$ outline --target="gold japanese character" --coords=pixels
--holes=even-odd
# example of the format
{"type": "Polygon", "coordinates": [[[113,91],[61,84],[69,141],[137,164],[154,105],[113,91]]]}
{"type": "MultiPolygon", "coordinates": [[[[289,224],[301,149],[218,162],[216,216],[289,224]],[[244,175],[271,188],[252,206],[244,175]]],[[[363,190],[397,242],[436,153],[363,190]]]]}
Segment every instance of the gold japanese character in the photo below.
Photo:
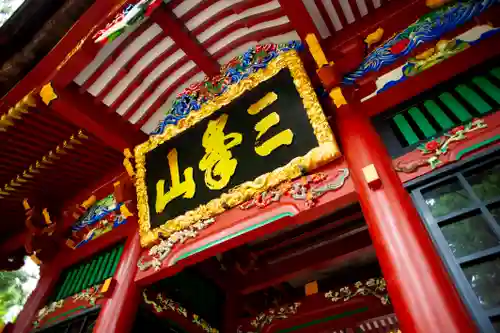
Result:
{"type": "Polygon", "coordinates": [[[212,190],[219,190],[227,186],[236,169],[237,163],[237,159],[233,158],[230,149],[242,143],[242,134],[236,132],[225,135],[224,130],[228,118],[228,114],[223,114],[216,120],[211,120],[208,125],[202,140],[202,144],[205,149],[205,154],[199,163],[199,169],[205,172],[204,180],[208,188],[212,190]]]}
{"type": "MultiPolygon", "coordinates": [[[[255,148],[256,153],[261,156],[267,156],[278,147],[284,145],[289,145],[292,143],[294,135],[290,128],[281,132],[257,146],[255,148]]],[[[258,132],[257,141],[272,127],[279,124],[280,118],[279,114],[275,112],[272,112],[257,123],[254,128],[258,132]]],[[[270,92],[258,101],[249,107],[247,111],[250,115],[256,115],[265,108],[275,102],[279,97],[274,92],[270,92]]]]}
{"type": "Polygon", "coordinates": [[[191,167],[186,168],[183,173],[185,180],[181,183],[179,171],[177,150],[174,148],[167,155],[171,178],[171,186],[167,193],[164,192],[165,180],[159,180],[156,185],[157,196],[156,197],[156,213],[162,213],[168,203],[174,199],[182,195],[185,198],[193,198],[195,193],[196,187],[193,177],[193,168],[191,167]]]}

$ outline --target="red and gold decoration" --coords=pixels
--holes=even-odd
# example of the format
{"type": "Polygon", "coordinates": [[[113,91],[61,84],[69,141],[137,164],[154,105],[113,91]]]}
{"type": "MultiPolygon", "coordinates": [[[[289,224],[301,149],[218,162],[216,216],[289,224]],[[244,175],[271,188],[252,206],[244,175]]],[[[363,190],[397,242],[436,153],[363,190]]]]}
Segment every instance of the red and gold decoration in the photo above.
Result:
{"type": "Polygon", "coordinates": [[[177,302],[164,296],[162,293],[158,293],[152,301],[148,296],[148,291],[144,290],[142,294],[144,302],[152,307],[157,313],[161,313],[165,311],[170,311],[174,312],[183,317],[187,319],[191,319],[193,323],[201,328],[204,332],[209,333],[217,333],[220,331],[215,328],[211,327],[211,325],[198,315],[190,312],[180,304],[177,302]]]}
{"type": "Polygon", "coordinates": [[[345,168],[338,170],[338,176],[334,179],[327,182],[327,175],[324,173],[318,173],[307,176],[304,176],[295,181],[287,181],[270,190],[258,194],[250,200],[240,205],[240,209],[246,210],[255,207],[264,208],[275,202],[278,202],[284,196],[288,196],[296,200],[304,200],[307,208],[311,208],[316,205],[318,198],[328,192],[337,190],[342,187],[349,176],[349,170],[345,168]]]}
{"type": "Polygon", "coordinates": [[[14,126],[14,121],[22,119],[23,115],[29,112],[29,107],[36,107],[36,101],[32,93],[28,93],[21,101],[19,101],[16,105],[10,109],[0,117],[0,132],[5,132],[9,127],[14,126]]]}
{"type": "Polygon", "coordinates": [[[26,198],[23,202],[26,217],[25,224],[28,230],[27,238],[25,242],[25,250],[28,255],[32,256],[35,262],[48,260],[54,256],[57,252],[59,239],[61,237],[56,233],[57,229],[57,223],[52,221],[47,208],[40,208],[36,206],[30,206],[26,198]]]}
{"type": "Polygon", "coordinates": [[[33,328],[41,328],[50,324],[61,321],[68,317],[83,311],[94,307],[99,304],[101,300],[105,297],[103,292],[101,291],[102,285],[100,284],[84,290],[77,294],[51,303],[45,306],[39,310],[36,319],[33,323],[33,328]]]}
{"type": "Polygon", "coordinates": [[[411,173],[416,172],[420,167],[428,166],[433,169],[446,164],[442,157],[450,153],[453,148],[455,143],[460,141],[464,141],[468,139],[467,135],[473,132],[480,131],[488,127],[483,119],[476,119],[466,124],[454,128],[442,136],[424,143],[417,148],[425,158],[409,161],[399,160],[394,163],[394,166],[397,172],[411,173]]]}
{"type": "Polygon", "coordinates": [[[35,177],[45,169],[50,168],[62,155],[67,154],[68,150],[74,150],[76,145],[81,145],[83,140],[88,139],[88,136],[81,130],[76,134],[71,136],[41,158],[32,164],[23,172],[19,174],[1,188],[0,189],[0,200],[15,193],[23,193],[23,186],[33,181],[35,177]]]}
{"type": "Polygon", "coordinates": [[[260,314],[252,320],[250,324],[251,328],[250,330],[244,330],[242,326],[238,327],[237,333],[258,333],[262,332],[264,328],[272,323],[276,320],[281,320],[286,319],[296,314],[301,304],[299,301],[290,305],[284,306],[277,309],[271,309],[265,312],[260,314]]]}
{"type": "Polygon", "coordinates": [[[175,244],[179,243],[183,244],[189,239],[195,238],[199,232],[215,222],[214,217],[194,224],[186,229],[178,231],[172,234],[165,239],[161,240],[158,244],[151,247],[148,253],[148,257],[141,257],[137,264],[138,267],[142,272],[151,268],[158,271],[161,267],[162,263],[168,256],[175,244]]]}
{"type": "Polygon", "coordinates": [[[325,293],[325,297],[335,303],[341,301],[345,302],[350,300],[355,297],[364,296],[373,296],[380,299],[381,303],[385,305],[390,304],[389,296],[387,291],[385,279],[381,278],[373,278],[363,282],[359,281],[352,286],[348,286],[341,288],[337,291],[330,291],[325,293]]]}

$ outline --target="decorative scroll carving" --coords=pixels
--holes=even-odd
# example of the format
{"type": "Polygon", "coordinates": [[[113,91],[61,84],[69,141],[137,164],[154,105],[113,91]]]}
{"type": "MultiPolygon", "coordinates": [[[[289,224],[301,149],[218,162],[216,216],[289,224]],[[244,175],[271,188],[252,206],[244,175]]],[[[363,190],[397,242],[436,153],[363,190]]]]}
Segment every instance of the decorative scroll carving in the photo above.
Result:
{"type": "Polygon", "coordinates": [[[349,170],[345,168],[338,170],[339,175],[334,179],[320,186],[312,186],[322,183],[327,180],[327,175],[323,173],[318,173],[308,176],[301,177],[299,180],[294,182],[290,181],[285,182],[272,189],[259,194],[249,201],[240,205],[240,209],[246,210],[253,207],[264,208],[270,205],[271,203],[280,201],[283,196],[287,195],[296,200],[304,200],[308,208],[314,207],[316,205],[317,199],[326,193],[332,191],[334,191],[342,187],[349,176],[349,170]]]}
{"type": "Polygon", "coordinates": [[[454,142],[466,140],[467,138],[466,134],[483,129],[487,127],[483,119],[474,119],[474,120],[466,124],[454,128],[438,138],[429,141],[421,145],[417,148],[423,156],[429,155],[431,157],[414,160],[409,162],[399,161],[395,162],[394,165],[395,170],[399,172],[410,173],[416,172],[419,168],[427,165],[434,169],[444,163],[440,158],[442,156],[449,153],[450,147],[454,142]]]}
{"type": "Polygon", "coordinates": [[[241,326],[237,328],[237,333],[257,333],[262,332],[263,328],[271,324],[276,319],[280,320],[289,318],[291,316],[296,314],[301,304],[299,301],[294,304],[282,307],[278,309],[271,309],[266,312],[259,314],[253,321],[252,319],[251,325],[254,330],[245,332],[243,331],[241,326]]]}
{"type": "Polygon", "coordinates": [[[172,234],[165,239],[161,240],[159,244],[152,246],[148,253],[150,257],[148,262],[144,256],[140,258],[137,264],[138,268],[142,271],[144,271],[152,267],[156,270],[159,270],[163,261],[168,255],[171,251],[173,247],[176,243],[184,243],[187,239],[195,238],[198,234],[198,232],[204,229],[216,221],[212,218],[192,225],[188,228],[183,230],[178,231],[172,234]]]}
{"type": "Polygon", "coordinates": [[[355,297],[360,296],[374,296],[380,299],[381,303],[385,305],[390,304],[390,302],[386,286],[386,281],[382,278],[373,278],[363,282],[359,281],[354,284],[354,286],[348,286],[341,288],[337,291],[330,291],[325,293],[325,297],[333,302],[337,302],[341,301],[345,302],[350,300],[355,297]]]}
{"type": "Polygon", "coordinates": [[[144,302],[149,305],[153,307],[158,314],[165,311],[171,311],[176,313],[188,319],[191,317],[194,324],[198,326],[204,331],[208,333],[218,333],[219,331],[215,328],[211,327],[210,324],[198,315],[193,313],[189,313],[187,309],[177,302],[164,296],[160,293],[157,294],[155,300],[149,300],[147,293],[147,289],[142,292],[144,302]]]}

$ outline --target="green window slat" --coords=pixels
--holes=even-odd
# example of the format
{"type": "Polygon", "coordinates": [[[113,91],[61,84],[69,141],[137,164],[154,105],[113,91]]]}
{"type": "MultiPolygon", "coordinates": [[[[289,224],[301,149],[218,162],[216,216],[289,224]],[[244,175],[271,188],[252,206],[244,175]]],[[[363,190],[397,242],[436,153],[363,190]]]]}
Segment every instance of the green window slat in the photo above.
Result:
{"type": "Polygon", "coordinates": [[[445,130],[452,128],[455,124],[453,122],[444,112],[435,102],[431,100],[424,101],[424,105],[427,110],[433,117],[442,129],[445,130]]]}
{"type": "Polygon", "coordinates": [[[76,284],[78,283],[79,278],[81,275],[83,268],[84,267],[80,265],[74,269],[75,271],[75,273],[72,279],[69,284],[67,289],[63,295],[62,297],[65,298],[73,294],[74,294],[76,284]]]}
{"type": "Polygon", "coordinates": [[[86,276],[82,286],[82,290],[87,288],[91,286],[90,282],[92,278],[92,277],[95,273],[94,270],[97,262],[97,258],[96,258],[94,259],[93,259],[89,268],[86,276]]]}
{"type": "Polygon", "coordinates": [[[65,293],[65,292],[68,288],[69,284],[70,285],[73,278],[76,272],[75,270],[71,270],[66,276],[63,283],[58,292],[56,298],[56,300],[60,300],[65,293]]]}
{"type": "Polygon", "coordinates": [[[108,259],[106,270],[102,280],[104,280],[110,277],[111,276],[111,272],[116,255],[118,252],[118,248],[114,248],[111,253],[109,260],[108,259]]]}
{"type": "Polygon", "coordinates": [[[498,79],[500,80],[500,67],[497,67],[493,69],[489,72],[498,79]]]}
{"type": "Polygon", "coordinates": [[[475,108],[478,112],[483,113],[489,112],[492,109],[490,105],[485,102],[479,95],[467,86],[462,84],[462,85],[457,86],[455,89],[465,100],[475,108]]]}
{"type": "Polygon", "coordinates": [[[82,289],[83,282],[88,271],[90,264],[91,263],[86,263],[83,268],[81,272],[79,278],[78,276],[78,281],[75,285],[75,289],[72,294],[74,294],[80,292],[82,289]]]}
{"type": "Polygon", "coordinates": [[[118,249],[118,251],[114,261],[111,273],[111,276],[114,276],[117,267],[120,261],[122,253],[123,253],[124,246],[122,244],[118,249]]]}
{"type": "Polygon", "coordinates": [[[464,106],[457,101],[450,93],[446,92],[440,95],[439,98],[460,120],[462,122],[467,121],[472,119],[472,115],[466,110],[464,106]]]}
{"type": "Polygon", "coordinates": [[[96,277],[96,283],[101,283],[99,282],[103,281],[103,277],[105,273],[107,264],[110,256],[111,252],[107,252],[104,256],[103,260],[99,269],[99,272],[96,277]]]}
{"type": "Polygon", "coordinates": [[[104,256],[105,255],[100,255],[98,259],[95,260],[96,264],[94,271],[91,277],[90,284],[92,286],[98,283],[97,280],[99,271],[101,267],[104,256]]]}
{"type": "Polygon", "coordinates": [[[399,114],[393,118],[393,119],[395,123],[403,135],[405,139],[409,145],[413,145],[419,141],[419,139],[403,115],[399,114]]]}
{"type": "Polygon", "coordinates": [[[472,81],[484,92],[490,97],[495,100],[499,105],[500,103],[500,89],[484,77],[480,76],[476,77],[474,77],[472,81]]]}
{"type": "Polygon", "coordinates": [[[436,131],[425,117],[423,113],[417,108],[415,107],[411,107],[408,112],[410,115],[427,138],[434,136],[436,133],[436,131]]]}

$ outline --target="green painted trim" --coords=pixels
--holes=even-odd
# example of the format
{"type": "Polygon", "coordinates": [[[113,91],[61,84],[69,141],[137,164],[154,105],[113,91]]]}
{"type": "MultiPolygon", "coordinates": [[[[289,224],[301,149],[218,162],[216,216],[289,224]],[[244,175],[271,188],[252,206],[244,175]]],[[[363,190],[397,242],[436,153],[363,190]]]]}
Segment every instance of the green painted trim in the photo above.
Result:
{"type": "Polygon", "coordinates": [[[459,160],[466,154],[473,151],[481,148],[495,142],[500,141],[500,135],[496,135],[496,136],[478,143],[469,147],[463,149],[459,151],[456,155],[455,160],[459,160]]]}
{"type": "Polygon", "coordinates": [[[344,312],[323,318],[318,319],[305,323],[288,328],[277,331],[277,333],[286,333],[296,331],[302,329],[319,324],[334,320],[336,320],[354,315],[355,314],[362,313],[368,311],[368,307],[365,307],[353,310],[344,312]]]}
{"type": "Polygon", "coordinates": [[[461,122],[464,122],[472,119],[472,116],[465,108],[454,96],[447,92],[446,92],[439,95],[439,99],[458,117],[461,122]]]}
{"type": "Polygon", "coordinates": [[[57,295],[55,299],[56,301],[62,299],[62,297],[66,292],[76,272],[75,270],[71,270],[65,277],[64,280],[57,293],[57,295]]]}
{"type": "Polygon", "coordinates": [[[497,67],[493,69],[489,72],[498,79],[500,79],[500,67],[497,67]]]}
{"type": "Polygon", "coordinates": [[[117,254],[113,263],[111,274],[111,276],[114,276],[117,267],[120,261],[120,259],[124,249],[124,246],[122,245],[120,246],[119,246],[117,254]]]}
{"type": "Polygon", "coordinates": [[[477,76],[479,77],[474,77],[472,81],[484,92],[493,99],[499,104],[500,104],[500,89],[483,76],[477,76]]]}
{"type": "Polygon", "coordinates": [[[432,116],[443,130],[446,130],[451,128],[455,125],[453,122],[444,112],[435,102],[431,100],[428,100],[424,102],[424,106],[427,110],[432,116]]]}
{"type": "Polygon", "coordinates": [[[272,217],[259,223],[246,228],[216,240],[208,243],[193,250],[184,253],[174,260],[174,264],[181,260],[203,251],[207,249],[223,242],[241,235],[273,222],[287,216],[294,216],[295,214],[291,212],[285,212],[272,217]]]}
{"type": "Polygon", "coordinates": [[[95,260],[96,262],[96,266],[94,269],[94,273],[93,273],[90,281],[90,285],[95,285],[97,281],[99,271],[102,264],[103,256],[104,255],[99,255],[97,259],[95,260]]]}
{"type": "Polygon", "coordinates": [[[55,321],[60,318],[71,314],[78,311],[79,310],[84,310],[88,308],[82,305],[77,307],[60,314],[54,317],[50,318],[46,321],[45,321],[43,326],[46,326],[47,324],[52,322],[55,321]]]}
{"type": "Polygon", "coordinates": [[[429,122],[420,110],[416,107],[411,107],[408,112],[415,122],[419,127],[427,138],[429,138],[435,135],[436,131],[429,122]]]}
{"type": "Polygon", "coordinates": [[[480,113],[483,114],[488,112],[492,110],[492,107],[485,101],[474,91],[467,86],[463,84],[461,84],[454,89],[470,104],[480,113]]]}
{"type": "Polygon", "coordinates": [[[104,280],[104,276],[106,265],[109,259],[110,253],[110,251],[109,251],[104,254],[103,255],[103,260],[99,269],[99,272],[96,279],[96,283],[98,283],[104,280]]]}
{"type": "Polygon", "coordinates": [[[420,141],[418,137],[413,130],[408,122],[402,114],[399,114],[395,116],[394,115],[393,119],[396,125],[403,135],[405,139],[409,145],[412,145],[420,141]]]}

